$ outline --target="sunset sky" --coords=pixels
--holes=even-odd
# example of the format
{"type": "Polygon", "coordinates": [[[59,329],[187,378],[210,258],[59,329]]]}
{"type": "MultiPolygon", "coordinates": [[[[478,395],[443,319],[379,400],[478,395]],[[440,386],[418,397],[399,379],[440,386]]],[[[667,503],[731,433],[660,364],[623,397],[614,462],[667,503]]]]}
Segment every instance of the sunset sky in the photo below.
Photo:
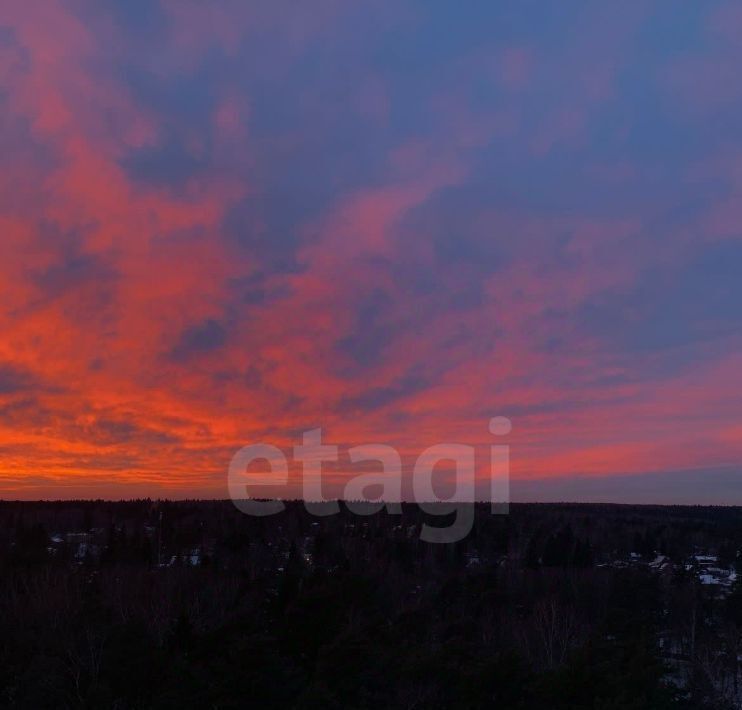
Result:
{"type": "MultiPolygon", "coordinates": [[[[381,442],[399,447],[407,461],[434,442],[510,443],[514,499],[742,503],[742,6],[739,2],[494,2],[285,0],[2,0],[0,18],[0,498],[140,497],[226,497],[226,468],[237,448],[260,441],[291,448],[304,430],[322,426],[325,441],[342,446],[381,442]],[[512,434],[496,442],[486,425],[496,414],[512,419],[512,434]]],[[[340,464],[331,480],[340,484],[353,470],[340,464]]]]}

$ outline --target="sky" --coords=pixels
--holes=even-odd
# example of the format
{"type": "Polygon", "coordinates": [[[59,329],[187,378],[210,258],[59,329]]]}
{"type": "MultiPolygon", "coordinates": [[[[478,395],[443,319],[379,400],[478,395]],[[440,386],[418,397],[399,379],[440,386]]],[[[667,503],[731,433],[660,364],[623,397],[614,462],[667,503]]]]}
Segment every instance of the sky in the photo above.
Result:
{"type": "MultiPolygon", "coordinates": [[[[291,450],[305,430],[321,427],[324,440],[344,448],[375,442],[399,448],[408,472],[417,453],[439,442],[509,445],[514,499],[742,504],[742,7],[736,2],[522,0],[518,2],[417,0],[267,0],[4,0],[0,5],[0,498],[225,497],[229,459],[243,446],[263,442],[291,450]],[[512,434],[496,438],[487,429],[493,415],[511,419],[512,434]]],[[[343,460],[329,471],[328,486],[342,486],[355,470],[343,460]]]]}

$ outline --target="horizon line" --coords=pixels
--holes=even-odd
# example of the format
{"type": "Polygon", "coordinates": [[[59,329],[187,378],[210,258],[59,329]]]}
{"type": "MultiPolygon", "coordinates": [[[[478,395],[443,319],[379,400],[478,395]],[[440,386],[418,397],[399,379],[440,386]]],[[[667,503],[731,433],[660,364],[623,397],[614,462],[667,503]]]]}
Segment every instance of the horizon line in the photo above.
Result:
{"type": "MultiPolygon", "coordinates": [[[[286,498],[268,497],[237,499],[243,501],[295,503],[321,505],[325,503],[365,503],[369,505],[405,505],[409,506],[432,505],[451,505],[500,506],[504,505],[529,506],[556,506],[560,505],[581,506],[644,507],[683,508],[722,508],[727,509],[742,508],[742,503],[661,503],[651,502],[639,503],[635,502],[558,500],[542,501],[529,501],[525,500],[505,502],[482,500],[472,501],[443,501],[439,500],[423,501],[385,501],[381,500],[371,501],[336,498],[319,501],[306,500],[301,498],[286,498]]],[[[148,502],[157,504],[164,503],[170,504],[185,503],[236,503],[232,498],[158,498],[144,497],[142,498],[79,498],[57,499],[46,498],[28,499],[12,499],[0,498],[0,505],[9,504],[51,504],[96,503],[119,504],[148,502]]]]}

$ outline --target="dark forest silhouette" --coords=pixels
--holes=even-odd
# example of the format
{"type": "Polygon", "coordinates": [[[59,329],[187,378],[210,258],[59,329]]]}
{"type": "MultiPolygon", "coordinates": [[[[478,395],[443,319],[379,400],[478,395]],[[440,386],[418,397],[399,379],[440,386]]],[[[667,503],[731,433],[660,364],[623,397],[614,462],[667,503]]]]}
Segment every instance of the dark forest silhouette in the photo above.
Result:
{"type": "Polygon", "coordinates": [[[241,515],[230,502],[169,502],[143,500],[127,502],[0,503],[0,708],[598,708],[731,708],[737,702],[742,631],[742,591],[736,583],[737,552],[742,546],[742,515],[734,508],[567,505],[513,505],[509,516],[493,516],[486,505],[478,506],[473,534],[457,544],[433,545],[419,541],[419,528],[426,517],[416,506],[404,504],[402,514],[310,516],[300,503],[290,503],[284,513],[262,519],[241,515]]]}

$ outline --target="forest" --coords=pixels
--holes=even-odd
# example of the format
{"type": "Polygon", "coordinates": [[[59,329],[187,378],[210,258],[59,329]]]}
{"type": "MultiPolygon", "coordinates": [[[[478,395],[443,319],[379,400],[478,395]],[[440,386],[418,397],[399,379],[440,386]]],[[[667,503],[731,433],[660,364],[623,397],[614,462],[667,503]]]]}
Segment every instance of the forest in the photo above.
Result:
{"type": "Polygon", "coordinates": [[[288,503],[285,512],[262,518],[241,514],[230,501],[138,501],[0,502],[0,708],[330,708],[458,708],[630,710],[676,708],[741,708],[742,614],[742,511],[737,508],[554,504],[512,504],[508,515],[492,515],[489,506],[477,504],[472,534],[455,544],[433,544],[420,541],[420,525],[446,525],[445,516],[432,516],[407,503],[398,512],[359,516],[343,506],[340,515],[313,517],[300,502],[288,503]]]}

